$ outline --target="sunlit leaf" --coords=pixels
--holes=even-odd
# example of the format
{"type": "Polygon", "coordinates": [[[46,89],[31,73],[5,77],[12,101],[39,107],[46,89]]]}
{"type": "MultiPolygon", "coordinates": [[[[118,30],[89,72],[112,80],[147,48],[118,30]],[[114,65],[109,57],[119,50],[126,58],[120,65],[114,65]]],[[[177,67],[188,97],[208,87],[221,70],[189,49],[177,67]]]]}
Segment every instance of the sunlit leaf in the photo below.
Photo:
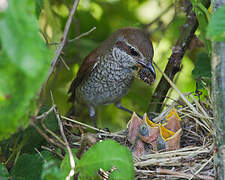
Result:
{"type": "Polygon", "coordinates": [[[104,171],[110,171],[113,167],[117,168],[110,174],[110,179],[134,179],[133,164],[132,156],[129,150],[125,147],[112,140],[107,140],[100,142],[91,147],[82,157],[77,167],[79,174],[80,179],[96,179],[98,176],[98,172],[101,167],[104,171]]]}
{"type": "Polygon", "coordinates": [[[15,132],[18,127],[25,127],[28,122],[28,114],[34,110],[35,100],[35,96],[40,90],[42,84],[45,80],[50,67],[50,62],[52,57],[52,53],[46,46],[39,33],[39,26],[34,14],[34,1],[26,0],[16,1],[18,0],[9,1],[9,6],[0,22],[0,39],[2,47],[2,51],[0,53],[0,77],[1,75],[0,84],[0,94],[9,98],[7,98],[0,102],[0,134],[1,134],[0,138],[8,136],[13,132],[15,132]]]}

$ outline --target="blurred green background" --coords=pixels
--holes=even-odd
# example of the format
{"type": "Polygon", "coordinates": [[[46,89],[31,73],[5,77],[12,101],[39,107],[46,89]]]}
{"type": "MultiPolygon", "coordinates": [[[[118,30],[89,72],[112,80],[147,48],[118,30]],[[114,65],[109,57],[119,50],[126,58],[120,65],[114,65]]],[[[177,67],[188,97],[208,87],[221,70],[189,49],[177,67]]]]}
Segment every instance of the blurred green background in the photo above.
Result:
{"type": "MultiPolygon", "coordinates": [[[[69,96],[67,92],[70,85],[75,76],[83,59],[114,31],[120,28],[130,26],[139,27],[147,33],[154,46],[154,61],[160,68],[164,70],[177,40],[182,32],[182,27],[185,22],[187,5],[191,1],[199,21],[199,27],[182,60],[181,70],[176,74],[174,81],[179,89],[184,93],[195,93],[196,83],[206,77],[209,86],[211,77],[210,62],[211,49],[209,39],[212,35],[213,40],[224,40],[224,27],[218,25],[224,18],[224,8],[219,12],[209,26],[210,12],[201,4],[201,0],[166,0],[80,0],[69,30],[68,41],[96,27],[94,31],[86,36],[65,45],[55,69],[49,80],[47,81],[52,61],[56,53],[57,48],[62,39],[64,28],[74,0],[0,0],[0,7],[0,168],[10,169],[10,177],[26,177],[26,179],[43,179],[49,173],[60,180],[61,175],[59,170],[60,160],[56,159],[56,164],[49,169],[48,163],[53,161],[42,161],[46,158],[50,160],[57,158],[51,153],[43,150],[43,146],[51,147],[58,152],[57,148],[53,147],[49,139],[55,139],[43,125],[53,132],[59,133],[59,127],[54,111],[43,119],[37,117],[47,111],[53,106],[50,96],[50,89],[53,93],[53,97],[61,115],[65,115],[72,105],[67,102],[69,96]],[[206,37],[206,27],[209,31],[206,37]],[[69,66],[69,71],[63,62],[69,66]]],[[[153,86],[136,79],[129,92],[122,100],[123,106],[141,115],[146,112],[151,101],[151,97],[161,77],[160,73],[156,69],[157,79],[153,86]]],[[[125,127],[132,115],[118,109],[113,105],[97,107],[97,123],[99,128],[109,128],[111,132],[125,127]]],[[[164,103],[169,105],[179,98],[175,91],[170,90],[164,103]]],[[[77,131],[69,126],[63,126],[69,141],[73,142],[73,138],[77,131]]],[[[84,109],[83,113],[77,120],[93,125],[90,119],[88,110],[84,109]]],[[[203,94],[207,92],[200,82],[199,87],[203,94]]],[[[3,174],[8,180],[9,173],[3,174]]],[[[1,170],[0,176],[3,177],[1,170]]]]}
{"type": "MultiPolygon", "coordinates": [[[[114,31],[120,28],[130,26],[138,27],[144,30],[148,35],[154,46],[154,61],[163,71],[167,63],[173,48],[180,34],[186,18],[185,13],[187,6],[187,1],[183,0],[177,1],[169,0],[165,1],[161,0],[81,0],[76,11],[69,30],[68,40],[72,39],[83,33],[84,33],[95,27],[97,28],[88,35],[77,40],[66,44],[60,57],[63,61],[59,60],[55,70],[48,82],[42,98],[39,95],[42,86],[46,80],[50,69],[50,65],[63,34],[64,29],[69,13],[74,1],[70,0],[25,0],[17,1],[13,0],[8,2],[8,9],[2,9],[0,13],[0,38],[1,42],[0,47],[1,58],[0,65],[1,85],[0,92],[1,122],[0,131],[8,135],[19,127],[26,127],[29,123],[29,117],[36,115],[40,108],[40,104],[46,107],[51,107],[51,102],[49,92],[52,89],[55,102],[61,114],[65,116],[71,105],[67,102],[68,96],[67,92],[71,82],[75,77],[81,63],[84,58],[114,31]],[[64,66],[63,60],[70,67],[70,71],[64,66]],[[7,123],[4,119],[8,119],[7,123]]],[[[175,82],[180,90],[184,93],[195,91],[195,79],[199,79],[191,75],[199,53],[208,54],[209,50],[207,46],[203,47],[204,37],[200,28],[196,33],[200,40],[196,37],[192,42],[182,61],[182,67],[180,72],[175,76],[175,82]]],[[[139,80],[136,80],[127,96],[122,99],[122,104],[129,109],[142,115],[146,112],[155,88],[161,78],[161,74],[157,71],[157,79],[153,86],[149,86],[139,80]]],[[[97,122],[99,127],[107,127],[111,130],[117,130],[125,127],[131,115],[118,109],[112,105],[97,108],[97,122]]],[[[84,112],[78,120],[91,124],[87,109],[84,109],[84,112]]],[[[173,99],[177,99],[178,95],[173,91],[171,91],[166,95],[173,99]]],[[[165,104],[171,104],[173,101],[166,98],[165,104]]],[[[209,63],[209,58],[206,58],[205,62],[209,63]]],[[[201,56],[204,61],[205,56],[201,56]]]]}

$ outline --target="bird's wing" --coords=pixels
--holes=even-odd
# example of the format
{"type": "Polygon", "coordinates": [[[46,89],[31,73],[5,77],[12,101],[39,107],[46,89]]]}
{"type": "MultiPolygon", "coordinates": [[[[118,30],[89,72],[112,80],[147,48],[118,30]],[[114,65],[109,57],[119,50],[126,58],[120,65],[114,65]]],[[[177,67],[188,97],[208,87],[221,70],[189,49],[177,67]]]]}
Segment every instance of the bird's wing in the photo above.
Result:
{"type": "Polygon", "coordinates": [[[94,51],[86,57],[82,63],[76,76],[76,77],[71,84],[69,89],[68,92],[70,94],[71,94],[68,100],[70,102],[74,102],[76,94],[76,89],[82,82],[85,78],[87,78],[90,73],[91,73],[95,66],[97,62],[97,60],[96,51],[94,51]]]}

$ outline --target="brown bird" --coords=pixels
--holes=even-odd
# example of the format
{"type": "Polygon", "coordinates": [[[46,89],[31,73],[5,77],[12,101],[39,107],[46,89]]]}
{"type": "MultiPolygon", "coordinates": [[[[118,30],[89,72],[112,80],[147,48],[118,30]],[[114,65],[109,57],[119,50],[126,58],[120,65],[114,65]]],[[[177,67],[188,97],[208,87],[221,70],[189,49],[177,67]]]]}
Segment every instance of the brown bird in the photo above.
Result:
{"type": "Polygon", "coordinates": [[[69,89],[70,96],[69,101],[73,103],[76,109],[76,104],[85,104],[89,109],[91,119],[95,119],[95,107],[101,105],[105,105],[113,103],[119,108],[131,113],[131,111],[121,105],[120,101],[123,96],[126,95],[135,77],[140,79],[149,84],[153,83],[156,77],[155,71],[152,62],[154,53],[151,41],[148,38],[140,29],[130,27],[120,29],[115,32],[107,39],[99,45],[99,47],[92,51],[85,59],[81,65],[78,72],[69,89]]]}

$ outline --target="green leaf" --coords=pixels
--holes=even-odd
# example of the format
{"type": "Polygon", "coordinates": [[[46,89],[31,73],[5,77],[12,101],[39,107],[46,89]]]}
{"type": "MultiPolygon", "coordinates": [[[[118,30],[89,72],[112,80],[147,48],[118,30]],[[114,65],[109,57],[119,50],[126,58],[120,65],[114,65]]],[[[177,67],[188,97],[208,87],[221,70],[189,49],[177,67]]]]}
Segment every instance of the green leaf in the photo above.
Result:
{"type": "Polygon", "coordinates": [[[60,168],[61,159],[60,161],[56,156],[51,153],[47,151],[42,151],[41,154],[45,159],[45,161],[43,165],[42,176],[41,174],[42,178],[40,179],[49,180],[59,180],[64,179],[63,173],[61,169],[60,168]]]}
{"type": "Polygon", "coordinates": [[[59,169],[60,161],[58,158],[51,153],[47,151],[42,151],[37,154],[29,154],[25,153],[20,156],[19,157],[16,163],[13,167],[10,174],[13,178],[13,179],[38,180],[42,179],[49,180],[53,179],[52,177],[57,180],[58,179],[62,179],[62,174],[59,169]]]}
{"type": "Polygon", "coordinates": [[[225,42],[225,5],[222,5],[224,6],[219,7],[212,16],[210,20],[209,24],[207,28],[207,37],[214,41],[221,41],[225,42]]]}
{"type": "MultiPolygon", "coordinates": [[[[44,137],[39,134],[39,133],[34,127],[30,126],[24,130],[23,133],[23,137],[25,137],[27,138],[27,142],[24,146],[23,148],[23,152],[28,152],[30,153],[35,152],[35,149],[41,150],[41,146],[48,144],[48,143],[44,137]]],[[[44,122],[45,126],[51,131],[55,132],[59,129],[58,126],[57,120],[55,116],[54,112],[52,112],[45,118],[44,122]]],[[[45,105],[43,106],[42,106],[40,110],[39,115],[44,113],[44,112],[48,111],[50,107],[49,107],[45,105]]],[[[42,129],[43,128],[40,121],[37,121],[36,125],[40,128],[42,129]]]]}
{"type": "Polygon", "coordinates": [[[1,76],[0,80],[0,84],[4,84],[5,85],[0,87],[0,94],[6,97],[3,101],[0,101],[0,139],[9,136],[11,133],[16,131],[19,126],[24,127],[28,122],[28,112],[34,107],[30,103],[30,99],[32,99],[33,94],[32,87],[29,87],[32,83],[29,77],[25,76],[23,72],[14,64],[12,64],[9,58],[4,54],[0,52],[0,76],[1,76]]]}
{"type": "Polygon", "coordinates": [[[9,178],[9,174],[7,168],[0,163],[0,179],[3,180],[8,180],[9,178]]]}
{"type": "Polygon", "coordinates": [[[64,176],[63,172],[62,171],[56,163],[55,161],[48,161],[50,162],[46,162],[43,167],[42,178],[42,179],[47,180],[60,180],[65,179],[64,176]]]}
{"type": "Polygon", "coordinates": [[[206,53],[202,52],[198,54],[197,57],[195,61],[195,66],[192,72],[193,77],[197,80],[197,79],[202,78],[211,78],[211,69],[210,58],[206,53]]]}
{"type": "Polygon", "coordinates": [[[24,0],[16,1],[18,0],[9,1],[9,8],[8,8],[4,18],[0,23],[1,28],[0,30],[1,34],[0,35],[3,49],[7,54],[12,62],[20,68],[22,72],[32,77],[36,77],[50,66],[43,66],[43,59],[47,64],[46,60],[49,60],[49,54],[48,50],[39,34],[39,29],[38,22],[34,15],[34,3],[29,3],[30,0],[24,0]]]}
{"type": "Polygon", "coordinates": [[[34,1],[30,0],[12,0],[8,1],[9,5],[0,22],[0,38],[2,49],[0,52],[0,85],[1,83],[0,92],[0,97],[4,97],[0,101],[0,139],[7,137],[12,133],[16,131],[18,127],[25,127],[28,123],[28,115],[34,111],[35,107],[35,98],[47,76],[50,66],[53,53],[46,46],[39,33],[39,26],[34,14],[34,1]]]}
{"type": "MultiPolygon", "coordinates": [[[[56,131],[59,130],[58,122],[55,114],[53,110],[51,113],[50,112],[46,118],[45,117],[44,123],[48,129],[52,131],[56,131]]],[[[43,114],[44,113],[50,109],[51,107],[47,105],[43,105],[40,109],[39,115],[43,114]]],[[[41,122],[40,124],[37,124],[41,126],[41,122]]]]}
{"type": "MultiPolygon", "coordinates": [[[[70,162],[70,158],[68,152],[67,153],[64,158],[61,164],[60,168],[63,172],[64,176],[63,179],[65,179],[68,175],[71,169],[70,162]]],[[[76,156],[76,151],[77,153],[78,149],[72,149],[71,148],[72,152],[75,162],[76,166],[77,165],[79,160],[78,159],[76,156]]]]}
{"type": "Polygon", "coordinates": [[[38,18],[40,15],[41,11],[43,7],[43,0],[35,0],[35,9],[36,17],[38,18]]]}
{"type": "Polygon", "coordinates": [[[193,7],[194,12],[196,13],[199,24],[199,28],[200,32],[199,38],[203,41],[208,50],[208,52],[211,52],[211,42],[206,38],[206,34],[209,18],[210,16],[208,11],[202,3],[201,0],[191,0],[193,7]]]}
{"type": "Polygon", "coordinates": [[[77,170],[79,173],[79,178],[83,180],[86,179],[96,179],[98,176],[98,171],[101,167],[104,171],[110,171],[113,167],[117,168],[110,174],[110,179],[120,180],[124,179],[134,179],[134,172],[133,161],[131,153],[127,148],[112,140],[107,140],[100,142],[91,147],[81,158],[77,166],[77,170]]]}
{"type": "Polygon", "coordinates": [[[20,179],[31,180],[29,179],[36,180],[40,180],[42,169],[43,161],[45,160],[38,154],[34,155],[26,154],[22,154],[18,159],[16,163],[13,167],[10,174],[13,178],[14,179],[20,179]]]}

